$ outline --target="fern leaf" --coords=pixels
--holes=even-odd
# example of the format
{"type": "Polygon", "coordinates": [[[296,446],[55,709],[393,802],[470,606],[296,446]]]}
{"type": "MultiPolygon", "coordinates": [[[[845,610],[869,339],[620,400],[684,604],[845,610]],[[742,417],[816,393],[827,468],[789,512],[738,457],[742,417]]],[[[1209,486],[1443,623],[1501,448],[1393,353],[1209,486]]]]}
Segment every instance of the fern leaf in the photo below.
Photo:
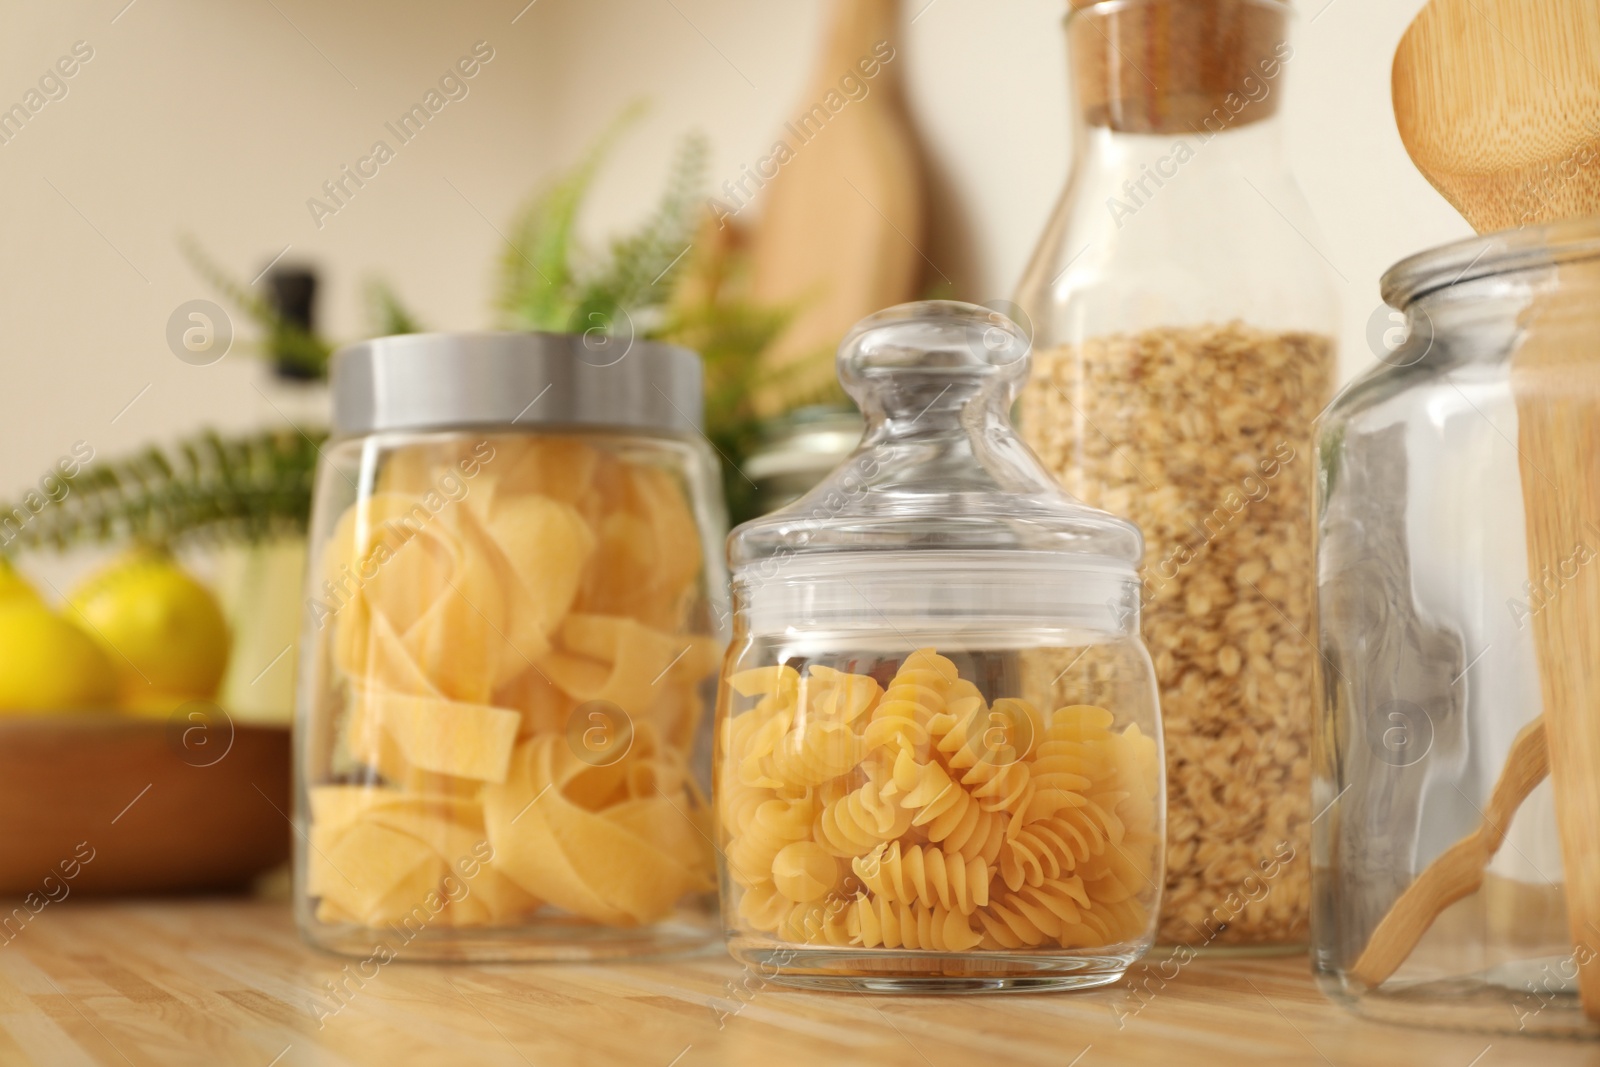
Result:
{"type": "Polygon", "coordinates": [[[195,270],[215,288],[240,312],[257,325],[264,340],[249,347],[259,354],[275,360],[281,369],[295,377],[314,380],[326,377],[333,347],[321,337],[282,317],[266,300],[238,281],[204,251],[195,239],[185,237],[181,242],[184,253],[195,270]]]}
{"type": "Polygon", "coordinates": [[[154,447],[103,463],[96,462],[65,481],[66,494],[34,512],[21,503],[0,506],[0,551],[48,548],[63,550],[80,544],[133,541],[172,542],[201,539],[253,541],[280,534],[303,533],[307,525],[318,441],[294,432],[268,432],[226,439],[209,430],[164,450],[154,447]]]}
{"type": "Polygon", "coordinates": [[[512,329],[566,331],[574,317],[578,301],[574,289],[575,230],[578,213],[595,174],[620,134],[646,110],[642,102],[630,106],[601,134],[580,162],[534,198],[519,216],[501,259],[499,292],[496,300],[504,325],[512,329]]]}
{"type": "Polygon", "coordinates": [[[667,185],[653,213],[636,231],[611,241],[608,267],[585,282],[578,308],[579,317],[569,328],[579,330],[612,323],[619,311],[636,319],[635,327],[647,335],[657,331],[659,310],[667,304],[695,240],[706,179],[709,148],[704,134],[692,134],[682,141],[670,171],[667,185]]]}
{"type": "Polygon", "coordinates": [[[382,279],[374,278],[368,281],[366,291],[369,317],[375,336],[390,336],[425,332],[423,325],[402,303],[394,289],[382,279]]]}

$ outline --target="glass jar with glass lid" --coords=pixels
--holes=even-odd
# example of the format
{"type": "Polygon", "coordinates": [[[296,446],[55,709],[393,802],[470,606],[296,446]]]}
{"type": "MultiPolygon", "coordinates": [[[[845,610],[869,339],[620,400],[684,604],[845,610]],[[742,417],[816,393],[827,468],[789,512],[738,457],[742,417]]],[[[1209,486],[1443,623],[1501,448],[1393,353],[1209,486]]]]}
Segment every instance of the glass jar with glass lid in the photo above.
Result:
{"type": "Polygon", "coordinates": [[[973,305],[933,301],[892,308],[860,322],[839,348],[839,377],[866,417],[866,432],[855,454],[798,502],[739,527],[729,539],[735,622],[719,695],[715,770],[724,921],[733,955],[783,983],[883,991],[1067,988],[1113,983],[1150,945],[1159,902],[1164,800],[1157,697],[1149,658],[1138,635],[1140,534],[1132,524],[1066,496],[1009,427],[1009,410],[1029,368],[1028,340],[1008,318],[973,305]]]}

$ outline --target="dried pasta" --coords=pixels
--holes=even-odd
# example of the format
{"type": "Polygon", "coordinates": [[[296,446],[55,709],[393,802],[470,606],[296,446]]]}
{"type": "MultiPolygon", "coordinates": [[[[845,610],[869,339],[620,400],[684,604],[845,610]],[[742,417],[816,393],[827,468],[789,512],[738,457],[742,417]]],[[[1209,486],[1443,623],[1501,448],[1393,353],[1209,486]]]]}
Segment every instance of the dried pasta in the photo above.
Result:
{"type": "MultiPolygon", "coordinates": [[[[661,920],[686,896],[713,888],[709,808],[687,765],[702,706],[701,684],[714,672],[720,649],[696,619],[702,558],[699,534],[682,490],[668,473],[572,439],[504,434],[470,447],[432,444],[403,447],[386,459],[375,491],[342,515],[324,552],[321,646],[328,720],[336,723],[327,783],[311,785],[307,885],[321,920],[377,926],[414,917],[445,926],[518,925],[549,905],[595,923],[627,927],[661,920]],[[597,755],[585,748],[593,730],[617,748],[597,755]],[[468,487],[445,502],[440,484],[468,487]]],[[[761,773],[813,775],[832,767],[812,748],[770,745],[761,773]]],[[[766,823],[757,806],[740,816],[752,843],[766,823]]],[[[785,841],[750,857],[770,867],[785,841]]],[[[829,706],[858,703],[852,690],[829,706]]],[[[809,834],[809,808],[797,818],[809,834]]]]}
{"type": "Polygon", "coordinates": [[[1133,725],[1116,730],[1111,712],[1088,705],[1066,706],[1044,715],[1028,701],[1003,697],[992,702],[945,657],[925,648],[908,655],[888,683],[815,664],[803,675],[787,664],[735,672],[724,680],[730,692],[752,706],[723,717],[719,739],[718,816],[735,898],[730,907],[736,927],[783,942],[809,945],[958,952],[1036,948],[1098,948],[1144,939],[1150,931],[1160,846],[1160,768],[1156,742],[1133,725]]]}

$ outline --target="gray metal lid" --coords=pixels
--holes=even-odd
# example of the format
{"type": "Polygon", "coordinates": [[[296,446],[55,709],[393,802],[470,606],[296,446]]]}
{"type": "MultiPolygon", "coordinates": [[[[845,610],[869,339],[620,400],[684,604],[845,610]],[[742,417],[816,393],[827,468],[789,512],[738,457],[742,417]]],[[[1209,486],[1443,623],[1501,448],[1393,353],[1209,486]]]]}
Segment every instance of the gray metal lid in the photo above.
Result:
{"type": "Polygon", "coordinates": [[[346,346],[334,355],[331,371],[334,435],[349,436],[379,431],[478,426],[593,426],[682,433],[700,430],[702,422],[702,372],[700,358],[690,350],[661,343],[613,337],[541,333],[425,333],[378,338],[346,346]]]}

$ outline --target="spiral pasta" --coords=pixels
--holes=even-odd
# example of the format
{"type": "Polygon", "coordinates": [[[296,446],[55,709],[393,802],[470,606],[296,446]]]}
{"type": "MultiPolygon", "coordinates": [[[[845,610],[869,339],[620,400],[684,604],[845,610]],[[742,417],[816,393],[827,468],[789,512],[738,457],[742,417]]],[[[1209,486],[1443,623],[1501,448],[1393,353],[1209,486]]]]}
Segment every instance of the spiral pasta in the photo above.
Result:
{"type": "Polygon", "coordinates": [[[991,873],[989,866],[980,858],[968,859],[932,846],[911,845],[903,849],[899,841],[877,847],[867,856],[854,859],[852,869],[865,887],[882,900],[893,902],[916,901],[925,907],[939,906],[969,914],[976,908],[987,904],[991,873]]]}
{"type": "Polygon", "coordinates": [[[952,779],[948,770],[936,760],[923,763],[916,760],[910,751],[902,750],[895,761],[893,782],[899,793],[899,805],[913,812],[912,825],[923,829],[930,841],[942,842],[954,835],[957,839],[950,846],[959,850],[971,837],[962,833],[982,822],[986,813],[975,797],[952,779]]]}
{"type": "Polygon", "coordinates": [[[869,779],[856,789],[826,803],[818,827],[818,839],[838,856],[849,857],[864,855],[881,843],[899,838],[911,830],[915,814],[895,799],[892,780],[878,781],[870,764],[865,770],[869,779]]]}
{"type": "Polygon", "coordinates": [[[788,800],[773,797],[765,800],[758,797],[747,798],[745,803],[758,802],[748,820],[738,828],[725,853],[732,877],[740,883],[753,885],[769,879],[773,863],[779,852],[789,844],[810,838],[814,804],[811,798],[804,796],[788,800]]]}
{"type": "Polygon", "coordinates": [[[937,906],[929,907],[916,903],[897,903],[864,895],[857,898],[850,910],[847,926],[852,942],[868,948],[900,948],[958,952],[969,951],[979,945],[983,936],[972,929],[966,916],[958,911],[937,906]]]}
{"type": "Polygon", "coordinates": [[[947,952],[1103,947],[1147,936],[1158,875],[1161,805],[1158,749],[1135,725],[1117,731],[1110,711],[1087,705],[1064,706],[1048,716],[1023,699],[988,700],[946,657],[926,648],[907,656],[887,682],[817,664],[801,672],[782,664],[733,673],[724,681],[729,692],[753,704],[723,718],[719,738],[718,816],[734,892],[735,925],[784,943],[947,952]]]}
{"type": "Polygon", "coordinates": [[[952,688],[961,680],[952,662],[930,650],[920,650],[909,656],[874,708],[863,737],[869,752],[890,746],[903,751],[928,743],[934,736],[930,729],[936,718],[948,724],[947,704],[952,688]]]}
{"type": "Polygon", "coordinates": [[[821,904],[807,904],[790,901],[770,885],[753,888],[741,896],[737,914],[757,928],[771,931],[785,941],[809,944],[822,944],[843,947],[852,944],[849,928],[850,902],[838,899],[821,904]]]}

